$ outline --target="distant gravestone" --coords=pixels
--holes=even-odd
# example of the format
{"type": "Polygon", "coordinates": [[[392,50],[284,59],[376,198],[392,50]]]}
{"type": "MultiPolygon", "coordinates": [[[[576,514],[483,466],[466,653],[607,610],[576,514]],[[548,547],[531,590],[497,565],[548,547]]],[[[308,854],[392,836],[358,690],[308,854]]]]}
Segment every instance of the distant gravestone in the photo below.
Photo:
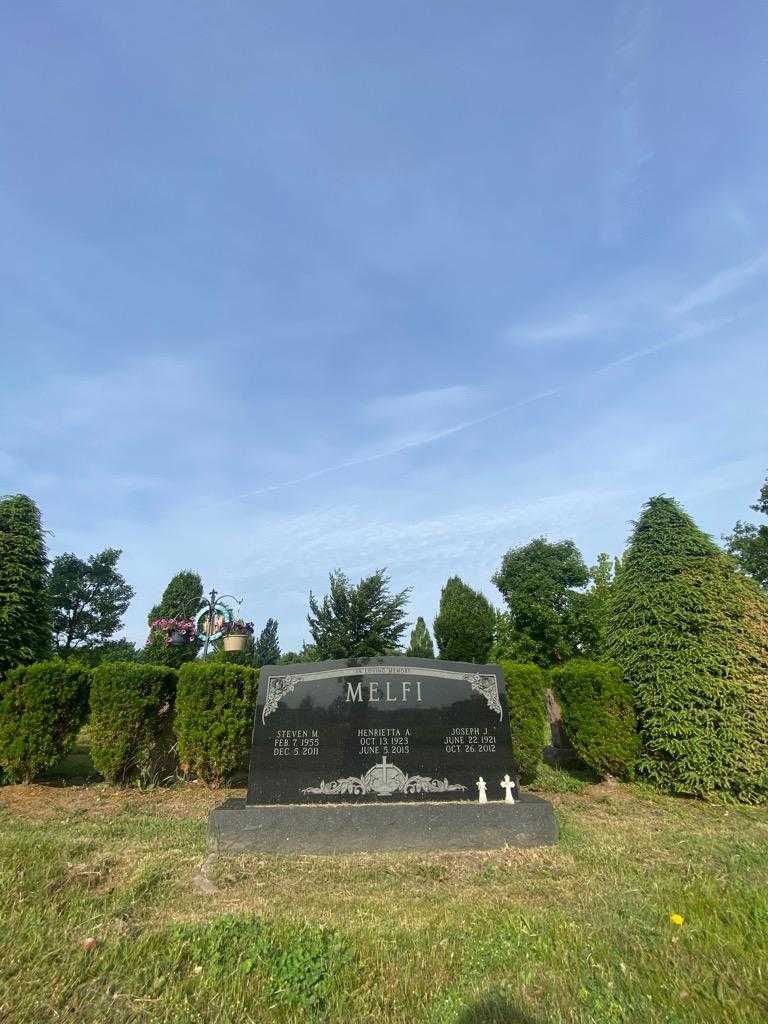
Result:
{"type": "Polygon", "coordinates": [[[247,801],[231,801],[210,813],[209,830],[216,851],[276,853],[345,853],[382,850],[481,849],[503,846],[535,846],[556,841],[558,830],[551,806],[536,796],[519,792],[503,677],[500,668],[427,659],[387,657],[263,667],[261,671],[253,731],[247,801]]]}
{"type": "Polygon", "coordinates": [[[263,668],[261,674],[251,753],[248,804],[335,802],[478,800],[477,779],[485,778],[489,799],[503,799],[502,778],[510,772],[516,777],[503,679],[499,667],[470,665],[425,659],[383,658],[364,664],[332,662],[263,668]]]}

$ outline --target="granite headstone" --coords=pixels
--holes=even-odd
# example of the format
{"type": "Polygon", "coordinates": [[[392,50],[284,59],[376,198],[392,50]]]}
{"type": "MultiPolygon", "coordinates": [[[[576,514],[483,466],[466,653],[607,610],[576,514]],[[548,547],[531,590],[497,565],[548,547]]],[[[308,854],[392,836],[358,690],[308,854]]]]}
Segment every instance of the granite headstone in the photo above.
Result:
{"type": "Polygon", "coordinates": [[[335,661],[264,667],[261,671],[252,741],[247,801],[248,805],[438,801],[478,801],[478,780],[482,778],[489,800],[503,800],[517,774],[511,743],[506,693],[500,668],[427,659],[382,657],[356,661],[335,661]]]}

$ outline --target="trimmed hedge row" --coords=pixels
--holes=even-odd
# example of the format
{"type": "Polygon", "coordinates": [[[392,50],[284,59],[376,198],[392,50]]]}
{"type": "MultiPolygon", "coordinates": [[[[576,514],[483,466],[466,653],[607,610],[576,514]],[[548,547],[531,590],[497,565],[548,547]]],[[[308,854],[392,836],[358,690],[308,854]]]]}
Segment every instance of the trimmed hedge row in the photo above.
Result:
{"type": "Polygon", "coordinates": [[[542,759],[546,721],[546,706],[544,692],[547,681],[546,673],[536,664],[500,661],[504,677],[509,713],[512,749],[522,783],[526,785],[535,781],[542,759]]]}
{"type": "Polygon", "coordinates": [[[550,672],[550,676],[562,713],[563,726],[568,739],[579,758],[601,775],[609,774],[622,778],[630,777],[640,749],[632,691],[617,665],[575,659],[550,672]]]}
{"type": "MultiPolygon", "coordinates": [[[[68,753],[87,715],[89,692],[91,754],[95,767],[111,784],[152,783],[176,770],[176,753],[181,772],[219,786],[246,762],[258,688],[259,670],[214,660],[186,663],[180,670],[138,662],[106,662],[93,671],[71,661],[50,661],[14,669],[0,685],[0,767],[9,781],[27,781],[49,769],[68,753]]],[[[580,759],[599,773],[630,777],[640,748],[631,690],[617,665],[574,660],[548,674],[537,665],[502,661],[509,711],[513,751],[523,785],[535,782],[545,744],[546,716],[545,688],[551,681],[561,706],[565,733],[580,759]]]]}
{"type": "Polygon", "coordinates": [[[178,673],[175,669],[166,666],[133,662],[104,663],[95,670],[91,692],[90,745],[91,757],[95,767],[109,782],[123,784],[133,780],[145,785],[155,781],[171,768],[170,751],[173,745],[172,723],[178,673]]]}
{"type": "Polygon", "coordinates": [[[548,673],[533,663],[500,662],[504,676],[509,710],[512,748],[523,784],[531,784],[536,780],[546,742],[546,711],[545,688],[552,684],[561,707],[563,726],[567,738],[580,760],[601,775],[611,774],[623,778],[631,778],[640,747],[631,688],[616,665],[575,659],[548,673]]]}
{"type": "Polygon", "coordinates": [[[72,661],[50,660],[12,669],[0,682],[0,767],[6,780],[12,782],[29,782],[44,771],[52,769],[69,752],[87,716],[91,672],[86,667],[72,661]]]}
{"type": "Polygon", "coordinates": [[[194,774],[210,784],[219,785],[243,764],[248,751],[258,689],[259,669],[211,661],[184,664],[179,671],[175,724],[181,768],[185,774],[194,774]]]}
{"type": "Polygon", "coordinates": [[[0,779],[7,782],[28,781],[53,768],[69,752],[88,715],[90,694],[90,751],[95,768],[111,783],[148,785],[174,772],[179,762],[182,771],[214,785],[222,784],[239,768],[246,764],[257,694],[259,670],[215,661],[187,663],[178,671],[167,666],[133,662],[106,662],[93,671],[73,661],[54,660],[16,668],[0,684],[0,779]]]}

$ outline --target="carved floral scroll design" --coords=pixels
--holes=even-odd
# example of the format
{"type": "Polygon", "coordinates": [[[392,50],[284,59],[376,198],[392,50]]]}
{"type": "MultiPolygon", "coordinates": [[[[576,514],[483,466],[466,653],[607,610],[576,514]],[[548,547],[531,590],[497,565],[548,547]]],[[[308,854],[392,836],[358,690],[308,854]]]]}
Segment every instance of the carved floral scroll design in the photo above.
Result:
{"type": "Polygon", "coordinates": [[[371,793],[381,796],[390,796],[396,794],[436,793],[467,790],[463,784],[449,783],[447,779],[437,779],[419,775],[409,776],[395,765],[388,763],[385,756],[380,763],[374,766],[361,777],[351,776],[328,782],[323,779],[317,786],[302,788],[302,793],[310,795],[365,795],[371,793]]]}

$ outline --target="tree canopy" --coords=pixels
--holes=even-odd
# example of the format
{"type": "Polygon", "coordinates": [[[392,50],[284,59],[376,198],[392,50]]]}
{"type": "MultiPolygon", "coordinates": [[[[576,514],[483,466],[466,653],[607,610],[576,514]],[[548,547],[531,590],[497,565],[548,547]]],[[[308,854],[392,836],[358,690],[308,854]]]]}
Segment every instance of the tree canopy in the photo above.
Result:
{"type": "Polygon", "coordinates": [[[495,613],[490,603],[484,595],[470,587],[457,575],[448,580],[442,590],[439,611],[434,623],[434,631],[441,659],[478,663],[485,663],[488,659],[494,635],[495,613]]]}
{"type": "Polygon", "coordinates": [[[574,651],[580,656],[595,661],[602,659],[604,655],[610,592],[616,563],[607,553],[600,553],[596,564],[589,569],[589,588],[583,592],[573,591],[570,596],[568,613],[563,620],[574,651]]]}
{"type": "Polygon", "coordinates": [[[504,555],[501,566],[492,579],[507,603],[508,613],[504,639],[508,649],[498,652],[500,656],[523,662],[530,661],[545,667],[559,664],[577,653],[571,621],[571,611],[577,588],[585,587],[589,580],[589,572],[578,549],[572,540],[552,542],[540,536],[523,546],[511,549],[504,555]]]}
{"type": "Polygon", "coordinates": [[[175,574],[166,587],[159,603],[152,607],[148,615],[148,625],[159,618],[174,618],[189,619],[194,618],[201,606],[203,594],[203,587],[200,575],[196,572],[189,570],[184,570],[175,574]]]}
{"type": "Polygon", "coordinates": [[[309,598],[310,610],[307,619],[319,660],[378,656],[386,654],[399,646],[403,634],[407,627],[404,610],[408,600],[409,588],[393,595],[390,591],[390,580],[385,569],[380,569],[354,586],[340,569],[329,574],[330,591],[320,603],[311,592],[309,598]]]}
{"type": "Polygon", "coordinates": [[[109,548],[84,560],[71,553],[60,554],[53,560],[48,586],[48,595],[53,617],[53,639],[57,653],[64,658],[76,650],[87,649],[104,644],[122,627],[121,617],[127,609],[135,593],[116,567],[121,553],[120,549],[109,548]]]}
{"type": "MultiPolygon", "coordinates": [[[[728,551],[735,557],[742,570],[756,581],[764,590],[768,590],[768,525],[763,524],[758,526],[738,521],[735,525],[733,533],[725,538],[728,551]]],[[[750,508],[768,517],[768,478],[762,485],[758,501],[750,508]]]]}
{"type": "Polygon", "coordinates": [[[645,504],[610,592],[605,653],[619,664],[634,692],[643,751],[637,765],[639,774],[668,792],[703,796],[720,790],[750,801],[768,797],[768,603],[755,585],[737,572],[730,558],[701,531],[673,498],[658,495],[645,504]]]}
{"type": "Polygon", "coordinates": [[[432,639],[423,617],[419,616],[411,633],[409,645],[406,651],[406,655],[410,657],[427,658],[434,658],[434,648],[432,639]]]}
{"type": "Polygon", "coordinates": [[[34,501],[25,495],[18,494],[0,499],[0,677],[15,666],[30,663],[43,658],[49,653],[51,640],[51,618],[47,595],[47,575],[48,563],[39,510],[34,501]]]}

